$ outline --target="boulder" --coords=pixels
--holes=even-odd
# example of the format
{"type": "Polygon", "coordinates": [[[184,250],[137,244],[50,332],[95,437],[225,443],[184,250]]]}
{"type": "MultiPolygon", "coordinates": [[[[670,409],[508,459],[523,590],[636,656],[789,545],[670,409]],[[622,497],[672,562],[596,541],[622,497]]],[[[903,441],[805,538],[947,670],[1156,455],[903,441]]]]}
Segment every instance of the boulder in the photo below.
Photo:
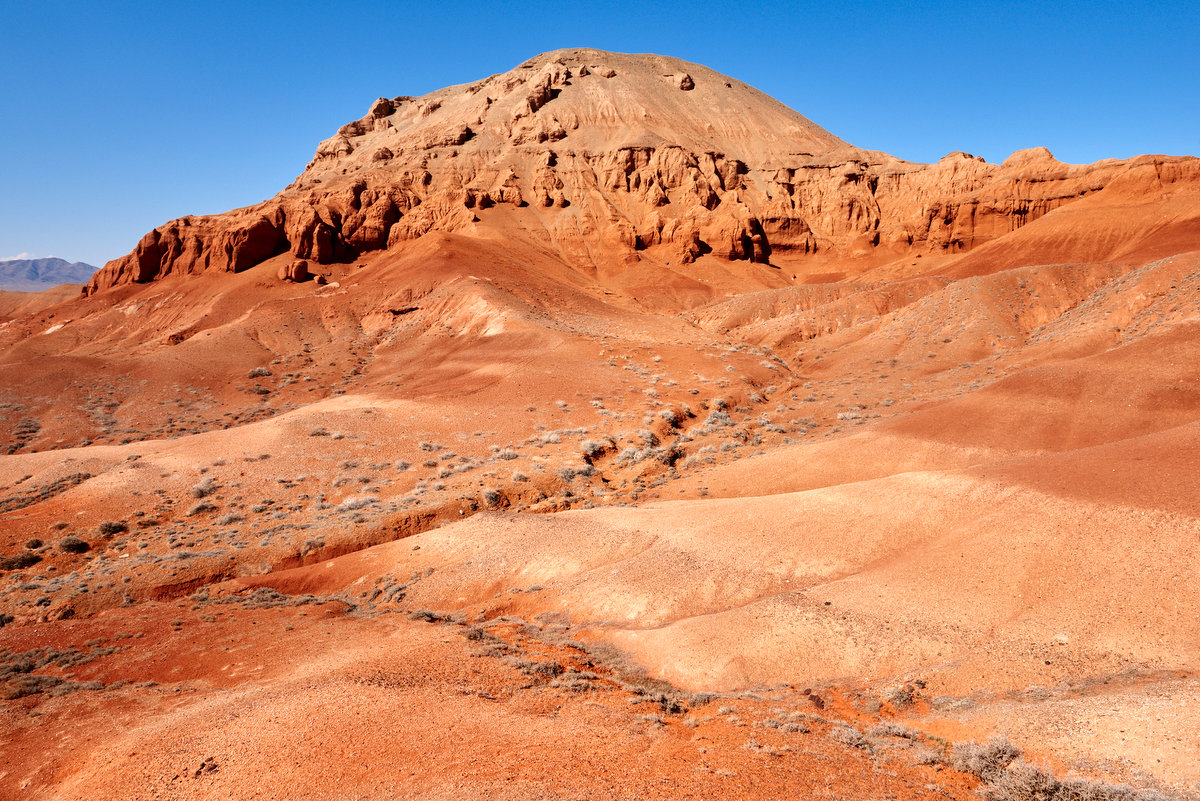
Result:
{"type": "Polygon", "coordinates": [[[391,115],[396,110],[393,101],[381,97],[376,100],[370,108],[367,116],[376,119],[391,115]]]}
{"type": "Polygon", "coordinates": [[[282,281],[300,282],[306,280],[309,276],[308,262],[305,260],[296,260],[280,266],[277,272],[277,278],[282,281]]]}

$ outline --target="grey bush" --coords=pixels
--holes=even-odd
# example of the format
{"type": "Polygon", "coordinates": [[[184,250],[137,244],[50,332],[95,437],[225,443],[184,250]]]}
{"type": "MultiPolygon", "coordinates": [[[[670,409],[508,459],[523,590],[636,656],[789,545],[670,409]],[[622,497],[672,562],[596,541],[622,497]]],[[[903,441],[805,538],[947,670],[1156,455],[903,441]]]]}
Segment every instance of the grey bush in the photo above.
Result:
{"type": "Polygon", "coordinates": [[[1124,785],[1116,785],[1080,778],[1061,779],[1044,769],[1016,759],[986,782],[979,790],[980,796],[987,801],[1168,801],[1167,797],[1154,790],[1140,790],[1124,785]]]}
{"type": "Polygon", "coordinates": [[[1012,762],[1020,756],[1020,750],[1012,743],[1004,738],[995,738],[983,744],[971,742],[955,744],[952,766],[956,769],[975,775],[987,783],[995,778],[1012,762]]]}
{"type": "Polygon", "coordinates": [[[189,494],[198,499],[208,497],[216,492],[218,488],[212,477],[207,477],[192,487],[189,494]]]}

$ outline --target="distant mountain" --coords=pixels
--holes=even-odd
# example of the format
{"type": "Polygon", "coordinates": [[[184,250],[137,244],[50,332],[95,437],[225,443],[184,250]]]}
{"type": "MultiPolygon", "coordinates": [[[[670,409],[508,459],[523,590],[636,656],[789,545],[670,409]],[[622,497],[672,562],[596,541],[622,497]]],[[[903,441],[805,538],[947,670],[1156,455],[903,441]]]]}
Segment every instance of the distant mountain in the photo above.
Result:
{"type": "Polygon", "coordinates": [[[28,292],[39,292],[66,283],[86,284],[97,270],[94,266],[81,262],[71,263],[59,258],[43,258],[39,259],[21,259],[0,261],[0,290],[8,290],[28,292]]]}

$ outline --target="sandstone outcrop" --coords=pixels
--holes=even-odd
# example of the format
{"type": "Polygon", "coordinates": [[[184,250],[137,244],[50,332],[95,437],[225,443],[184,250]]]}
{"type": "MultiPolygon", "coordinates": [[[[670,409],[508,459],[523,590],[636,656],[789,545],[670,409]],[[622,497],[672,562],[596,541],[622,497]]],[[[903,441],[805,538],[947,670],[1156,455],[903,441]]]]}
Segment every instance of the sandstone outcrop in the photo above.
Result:
{"type": "Polygon", "coordinates": [[[998,166],[961,152],[926,166],[853,147],[766,95],[699,65],[664,57],[565,49],[537,57],[508,72],[420,97],[378,98],[362,118],[346,124],[317,147],[313,160],[294,183],[269,201],[225,214],[177,219],[148,233],[131,253],[106,265],[87,285],[89,294],[123,283],[212,270],[238,272],[284,252],[320,264],[352,261],[364,252],[401,246],[432,231],[457,231],[492,225],[491,208],[504,207],[505,236],[531,239],[587,271],[622,269],[638,251],[660,247],[662,261],[687,263],[703,255],[768,264],[773,257],[966,252],[1119,181],[1142,181],[1151,194],[1177,183],[1200,181],[1197,159],[1152,156],[1080,166],[1060,163],[1044,148],[1020,151],[998,166]]]}

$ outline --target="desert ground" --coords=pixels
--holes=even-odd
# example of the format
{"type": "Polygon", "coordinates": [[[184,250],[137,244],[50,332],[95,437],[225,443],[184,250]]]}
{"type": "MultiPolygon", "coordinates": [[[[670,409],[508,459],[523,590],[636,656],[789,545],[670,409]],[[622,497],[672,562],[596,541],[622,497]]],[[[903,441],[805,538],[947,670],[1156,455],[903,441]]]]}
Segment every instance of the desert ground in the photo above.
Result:
{"type": "Polygon", "coordinates": [[[81,287],[0,296],[0,798],[23,799],[859,798],[1125,799],[1195,798],[1200,786],[1200,158],[1151,155],[1070,166],[1035,148],[995,165],[961,152],[927,166],[856,148],[758,91],[704,67],[664,57],[565,49],[536,57],[509,72],[419,97],[381,98],[322,144],[294,184],[258,206],[163,224],[81,287]]]}

